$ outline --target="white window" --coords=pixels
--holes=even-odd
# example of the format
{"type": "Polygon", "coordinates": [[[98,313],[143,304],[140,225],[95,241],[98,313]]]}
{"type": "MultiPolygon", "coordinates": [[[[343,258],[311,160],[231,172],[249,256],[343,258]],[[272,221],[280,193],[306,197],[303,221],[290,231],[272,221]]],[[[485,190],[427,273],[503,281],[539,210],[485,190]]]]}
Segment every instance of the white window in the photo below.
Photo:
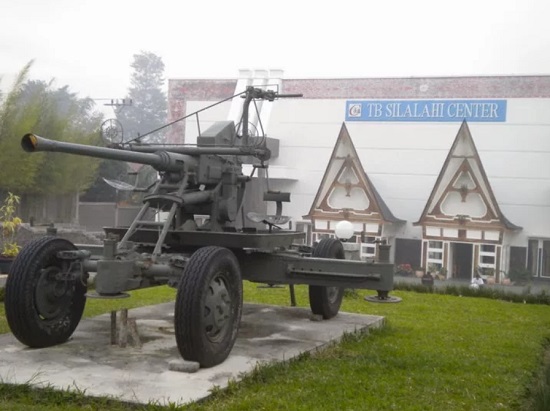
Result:
{"type": "Polygon", "coordinates": [[[496,268],[496,260],[497,247],[494,245],[485,244],[481,244],[480,249],[478,263],[478,267],[480,267],[487,271],[487,269],[491,269],[494,271],[496,268]]]}
{"type": "Polygon", "coordinates": [[[439,270],[443,265],[443,241],[427,241],[427,255],[426,268],[429,270],[439,270]]]}
{"type": "Polygon", "coordinates": [[[486,240],[495,241],[499,241],[500,237],[500,233],[497,231],[485,231],[484,237],[486,240]]]}
{"type": "Polygon", "coordinates": [[[467,230],[467,238],[470,239],[481,239],[482,237],[482,231],[480,230],[467,230]]]}
{"type": "Polygon", "coordinates": [[[371,233],[378,233],[380,228],[379,224],[367,223],[366,222],[365,228],[366,232],[371,233]]]}
{"type": "Polygon", "coordinates": [[[433,236],[437,237],[441,236],[441,228],[437,227],[432,227],[428,226],[427,228],[426,226],[426,235],[429,236],[433,236]]]}
{"type": "Polygon", "coordinates": [[[363,237],[363,241],[365,241],[361,243],[361,251],[360,256],[362,260],[370,260],[376,258],[376,249],[377,243],[380,239],[379,237],[367,236],[368,237],[363,237]]]}
{"type": "Polygon", "coordinates": [[[550,278],[550,240],[546,239],[529,239],[528,246],[528,257],[527,266],[528,270],[536,276],[550,278]]]}
{"type": "Polygon", "coordinates": [[[443,231],[443,236],[445,237],[458,238],[458,229],[450,228],[444,228],[443,231]]]}
{"type": "Polygon", "coordinates": [[[325,220],[315,220],[315,229],[319,230],[322,229],[328,229],[329,225],[329,222],[325,220]]]}

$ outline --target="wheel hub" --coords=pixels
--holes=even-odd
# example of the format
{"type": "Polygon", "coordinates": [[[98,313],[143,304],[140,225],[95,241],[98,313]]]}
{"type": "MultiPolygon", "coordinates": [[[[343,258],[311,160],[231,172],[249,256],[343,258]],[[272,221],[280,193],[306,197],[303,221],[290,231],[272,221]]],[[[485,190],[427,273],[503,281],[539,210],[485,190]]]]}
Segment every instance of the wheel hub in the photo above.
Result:
{"type": "Polygon", "coordinates": [[[217,341],[223,338],[224,335],[230,325],[231,303],[231,299],[227,288],[225,282],[221,276],[216,276],[210,284],[207,290],[207,295],[205,305],[206,316],[205,321],[205,329],[207,337],[212,341],[217,341]]]}
{"type": "Polygon", "coordinates": [[[55,318],[61,313],[66,306],[68,299],[70,300],[70,289],[68,281],[60,278],[61,274],[61,270],[57,267],[49,267],[42,270],[35,291],[35,299],[37,311],[41,317],[47,320],[55,318]]]}

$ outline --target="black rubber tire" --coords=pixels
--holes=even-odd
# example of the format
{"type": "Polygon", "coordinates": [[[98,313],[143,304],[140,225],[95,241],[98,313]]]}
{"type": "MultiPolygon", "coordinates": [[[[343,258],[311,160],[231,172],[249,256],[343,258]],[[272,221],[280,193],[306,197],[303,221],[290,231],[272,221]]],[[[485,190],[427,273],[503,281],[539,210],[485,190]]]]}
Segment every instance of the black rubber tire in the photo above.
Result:
{"type": "Polygon", "coordinates": [[[56,257],[59,251],[73,250],[77,248],[68,240],[48,236],[33,240],[22,249],[12,264],[5,286],[5,313],[10,328],[15,337],[22,343],[32,348],[42,348],[62,343],[70,338],[80,321],[86,302],[86,284],[79,278],[61,280],[52,278],[62,268],[62,261],[56,257]]]}
{"type": "Polygon", "coordinates": [[[215,246],[202,247],[192,254],[185,267],[183,275],[178,287],[175,306],[175,331],[177,346],[183,359],[198,362],[202,368],[208,368],[220,364],[228,357],[236,339],[241,317],[243,300],[242,280],[238,260],[229,249],[215,246]]]}
{"type": "MultiPolygon", "coordinates": [[[[342,302],[344,291],[344,287],[330,287],[309,285],[309,300],[311,309],[313,314],[320,315],[325,319],[330,319],[337,315],[339,311],[342,302]]],[[[312,253],[312,257],[321,258],[344,259],[345,257],[343,246],[339,240],[331,238],[326,238],[321,240],[312,253]]]]}

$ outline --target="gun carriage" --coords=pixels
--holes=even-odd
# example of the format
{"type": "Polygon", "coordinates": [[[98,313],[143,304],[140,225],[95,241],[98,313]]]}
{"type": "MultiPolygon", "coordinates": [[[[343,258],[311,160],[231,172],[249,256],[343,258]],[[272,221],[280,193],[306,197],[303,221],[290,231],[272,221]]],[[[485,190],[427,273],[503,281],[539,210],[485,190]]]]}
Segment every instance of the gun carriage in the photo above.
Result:
{"type": "Polygon", "coordinates": [[[199,362],[202,367],[211,367],[224,361],[233,347],[240,322],[243,298],[242,281],[275,284],[308,284],[311,311],[327,319],[334,317],[340,309],[344,288],[363,288],[376,290],[383,298],[393,288],[393,265],[388,262],[374,263],[345,260],[342,243],[335,239],[323,239],[315,248],[294,244],[305,237],[305,233],[280,229],[277,225],[286,223],[289,219],[282,215],[282,202],[289,201],[290,193],[268,192],[263,199],[277,202],[276,215],[249,214],[250,219],[263,224],[264,229],[247,227],[244,218],[239,222],[246,186],[252,177],[243,173],[243,159],[254,157],[259,163],[256,167],[266,167],[271,154],[263,139],[253,139],[248,133],[248,113],[251,102],[294,96],[249,87],[240,96],[244,98],[242,120],[237,127],[230,121],[216,123],[198,137],[196,146],[125,144],[115,147],[96,147],[50,140],[28,133],[20,141],[25,152],[50,151],[146,164],[158,170],[159,178],[147,191],[141,209],[129,227],[108,227],[100,253],[86,246],[77,246],[64,239],[48,236],[35,240],[23,248],[12,265],[6,285],[5,306],[9,326],[18,340],[29,347],[46,347],[65,342],[72,334],[80,321],[87,297],[118,298],[127,296],[126,291],[166,284],[176,288],[174,323],[177,348],[184,359],[199,362]],[[146,219],[151,210],[164,212],[167,218],[163,222],[146,219]],[[89,272],[95,272],[95,290],[87,294],[87,281],[89,272]],[[197,224],[196,216],[209,216],[204,222],[197,224]]]}

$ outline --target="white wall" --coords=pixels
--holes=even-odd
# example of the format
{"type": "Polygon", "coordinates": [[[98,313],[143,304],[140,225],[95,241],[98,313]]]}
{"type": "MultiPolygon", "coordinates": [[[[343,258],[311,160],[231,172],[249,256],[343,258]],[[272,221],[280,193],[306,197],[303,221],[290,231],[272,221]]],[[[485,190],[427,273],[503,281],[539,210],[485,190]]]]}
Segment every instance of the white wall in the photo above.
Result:
{"type": "MultiPolygon", "coordinates": [[[[550,99],[507,99],[507,121],[502,123],[469,123],[470,130],[494,193],[504,215],[513,223],[523,227],[523,231],[511,237],[513,245],[525,246],[527,237],[550,237],[550,99]]],[[[385,122],[348,122],[346,125],[367,174],[395,216],[408,221],[398,236],[421,238],[420,228],[411,226],[421,214],[460,126],[460,122],[444,123],[385,122]]],[[[279,157],[270,162],[271,189],[291,192],[291,204],[284,204],[284,214],[292,216],[294,221],[299,221],[309,212],[345,117],[345,99],[283,99],[272,102],[272,108],[267,135],[280,140],[279,157]]],[[[231,101],[199,114],[203,131],[215,121],[228,119],[231,101]]],[[[197,129],[195,117],[186,120],[186,142],[196,143],[197,129]]],[[[209,101],[188,101],[187,114],[213,103],[209,101]]]]}
{"type": "MultiPolygon", "coordinates": [[[[550,237],[550,99],[508,99],[507,120],[503,123],[469,123],[470,130],[494,193],[503,213],[511,222],[524,228],[522,232],[512,237],[513,244],[525,246],[527,237],[536,236],[550,237]]],[[[459,122],[445,123],[382,122],[348,122],[346,125],[367,174],[395,216],[408,221],[404,235],[413,238],[420,238],[420,229],[411,225],[420,216],[460,126],[459,122]]],[[[290,169],[298,180],[293,182],[273,181],[272,188],[291,191],[293,201],[284,212],[298,220],[309,211],[345,117],[345,99],[319,100],[294,99],[275,101],[267,134],[280,140],[280,155],[271,164],[290,169]]]]}

